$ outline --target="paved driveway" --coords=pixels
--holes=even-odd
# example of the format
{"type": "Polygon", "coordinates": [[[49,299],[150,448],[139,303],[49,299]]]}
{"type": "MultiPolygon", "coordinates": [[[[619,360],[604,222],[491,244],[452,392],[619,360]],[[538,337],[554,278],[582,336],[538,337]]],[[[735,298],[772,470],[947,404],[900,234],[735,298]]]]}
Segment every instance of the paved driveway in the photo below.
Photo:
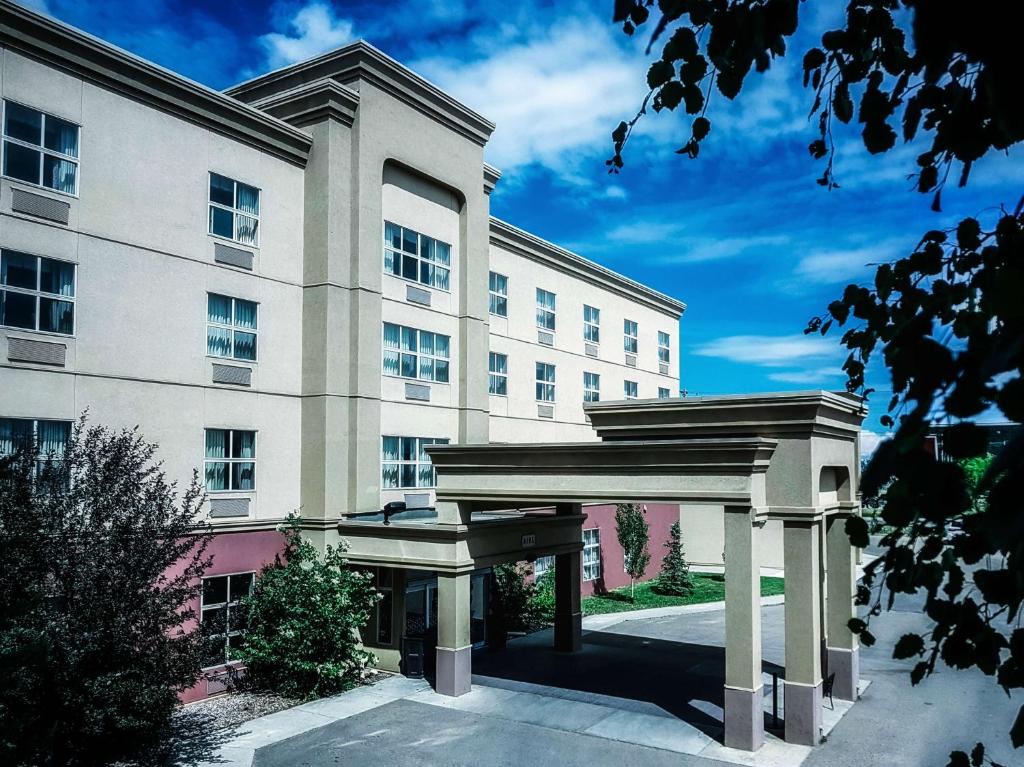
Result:
{"type": "MultiPolygon", "coordinates": [[[[835,725],[826,742],[813,750],[764,748],[753,758],[725,750],[713,740],[720,736],[721,676],[725,617],[722,611],[628,621],[585,634],[585,651],[572,657],[551,652],[548,637],[536,635],[502,653],[484,654],[474,660],[479,683],[471,695],[448,700],[423,689],[257,750],[253,764],[263,767],[303,765],[582,765],[692,765],[721,766],[723,757],[761,765],[895,766],[945,765],[950,750],[985,740],[996,760],[1010,765],[1022,756],[1011,752],[1006,735],[1018,706],[980,673],[943,670],[916,688],[909,686],[908,663],[890,660],[891,646],[902,633],[924,626],[918,599],[904,599],[875,626],[879,644],[862,650],[862,676],[872,682],[860,701],[835,725]]],[[[768,668],[782,663],[783,606],[763,608],[764,657],[768,668]]]]}

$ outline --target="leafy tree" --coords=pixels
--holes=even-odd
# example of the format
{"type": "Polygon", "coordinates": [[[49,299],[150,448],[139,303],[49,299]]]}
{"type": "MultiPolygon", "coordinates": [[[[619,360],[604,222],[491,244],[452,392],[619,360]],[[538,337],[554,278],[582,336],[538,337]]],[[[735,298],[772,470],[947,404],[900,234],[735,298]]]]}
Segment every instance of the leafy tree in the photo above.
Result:
{"type": "Polygon", "coordinates": [[[345,545],[327,546],[323,555],[301,534],[299,514],[291,513],[280,529],[286,540],[283,556],[279,555],[259,573],[251,595],[243,601],[249,621],[244,644],[231,656],[245,664],[247,685],[271,690],[286,697],[311,698],[334,694],[350,688],[358,681],[366,667],[375,661],[373,654],[362,647],[358,631],[365,626],[380,596],[373,587],[371,574],[350,568],[344,557],[345,545]]]}
{"type": "MultiPolygon", "coordinates": [[[[867,570],[857,601],[869,607],[867,619],[850,622],[866,646],[874,641],[867,624],[893,601],[894,593],[924,590],[932,631],[902,636],[893,653],[900,658],[921,657],[910,678],[915,684],[933,671],[939,658],[954,668],[978,667],[1008,692],[1024,686],[1024,629],[1018,628],[1024,596],[1024,435],[1014,438],[999,451],[977,488],[988,500],[984,511],[963,519],[963,530],[950,535],[949,525],[972,509],[967,477],[960,463],[939,461],[922,448],[929,422],[937,416],[954,420],[945,437],[945,451],[957,460],[983,456],[988,445],[975,419],[993,410],[1012,421],[1024,421],[1024,199],[1011,210],[999,206],[983,221],[967,217],[951,229],[926,231],[909,256],[879,265],[870,285],[850,285],[805,331],[826,334],[833,326],[847,326],[840,343],[850,352],[845,363],[849,391],[871,394],[864,377],[868,362],[880,354],[891,377],[893,394],[882,423],[896,432],[879,447],[862,477],[862,493],[872,496],[888,483],[881,516],[893,531],[882,539],[885,555],[867,570]],[[993,566],[978,565],[992,554],[993,566]]],[[[804,52],[802,65],[817,136],[808,146],[812,157],[823,164],[820,186],[836,189],[834,125],[857,121],[864,146],[871,154],[885,153],[902,140],[928,142],[910,173],[918,192],[929,194],[937,211],[949,173],[963,187],[979,160],[1008,163],[1007,150],[1024,139],[1024,101],[1020,97],[1019,36],[1007,4],[989,0],[969,4],[892,0],[848,0],[844,26],[822,33],[820,45],[804,52]]],[[[649,50],[660,41],[660,55],[648,70],[649,91],[637,116],[615,128],[609,170],[619,172],[630,132],[645,113],[682,109],[691,116],[687,138],[678,152],[694,159],[712,131],[707,107],[713,88],[727,99],[737,98],[751,69],[762,73],[787,52],[787,40],[799,27],[797,0],[616,0],[614,17],[629,35],[647,23],[652,27],[649,50]]],[[[846,526],[855,546],[868,544],[866,522],[856,516],[846,526]]],[[[1024,746],[1024,706],[1009,731],[1015,747],[1024,746]]],[[[952,761],[966,763],[967,754],[955,751],[952,761]]]]}
{"type": "Polygon", "coordinates": [[[630,576],[631,584],[630,599],[634,597],[635,581],[643,577],[651,558],[648,548],[649,538],[649,527],[645,517],[645,511],[635,504],[617,504],[615,517],[617,538],[624,555],[626,573],[630,576]]]}
{"type": "Polygon", "coordinates": [[[682,544],[680,523],[676,520],[670,528],[670,539],[665,545],[667,552],[663,559],[660,574],[653,588],[658,592],[665,595],[686,596],[693,590],[693,584],[685,557],[682,544]]]}
{"type": "Polygon", "coordinates": [[[544,573],[540,578],[536,580],[534,592],[530,600],[530,610],[536,617],[537,625],[547,625],[553,623],[555,616],[556,601],[555,590],[555,571],[553,567],[544,573]]]}
{"type": "Polygon", "coordinates": [[[971,500],[971,511],[976,513],[985,511],[987,504],[987,495],[983,488],[982,483],[989,471],[994,458],[991,454],[986,453],[986,455],[963,459],[959,462],[965,478],[965,487],[971,500]]]}
{"type": "Polygon", "coordinates": [[[0,569],[0,763],[7,765],[97,765],[161,755],[171,741],[171,717],[178,703],[178,693],[194,684],[200,673],[199,632],[184,629],[196,617],[191,606],[199,597],[198,584],[209,562],[205,552],[210,537],[194,524],[204,496],[197,475],[180,497],[155,460],[156,446],[146,443],[136,430],[114,431],[86,424],[84,416],[74,427],[62,452],[41,457],[30,434],[11,456],[0,459],[0,548],[5,562],[0,569]]]}
{"type": "Polygon", "coordinates": [[[493,571],[495,591],[492,597],[496,604],[495,611],[498,620],[503,622],[506,631],[516,631],[529,632],[534,630],[543,622],[535,602],[537,586],[528,580],[529,570],[521,563],[506,563],[495,567],[493,571]]]}

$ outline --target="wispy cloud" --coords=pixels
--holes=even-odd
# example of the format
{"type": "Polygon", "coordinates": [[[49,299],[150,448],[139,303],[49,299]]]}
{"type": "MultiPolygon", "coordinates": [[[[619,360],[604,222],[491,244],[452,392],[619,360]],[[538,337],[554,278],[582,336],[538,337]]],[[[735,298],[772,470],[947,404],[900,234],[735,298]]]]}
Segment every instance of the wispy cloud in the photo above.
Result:
{"type": "Polygon", "coordinates": [[[272,32],[261,36],[259,41],[267,55],[267,66],[271,69],[283,67],[315,56],[353,41],[354,24],[351,20],[337,17],[329,4],[317,1],[309,3],[295,12],[288,21],[289,33],[272,32]]]}
{"type": "Polygon", "coordinates": [[[786,383],[817,385],[833,385],[836,379],[846,377],[838,365],[833,367],[819,367],[807,370],[798,370],[770,373],[767,377],[771,380],[786,383]]]}
{"type": "Polygon", "coordinates": [[[860,446],[862,458],[866,459],[871,457],[882,441],[891,437],[891,432],[880,433],[867,429],[860,431],[860,446]]]}
{"type": "Polygon", "coordinates": [[[813,358],[823,358],[835,354],[836,347],[834,343],[819,336],[808,335],[767,336],[763,335],[736,335],[719,338],[697,346],[693,351],[694,355],[724,359],[734,362],[752,364],[769,367],[778,367],[813,358]]]}

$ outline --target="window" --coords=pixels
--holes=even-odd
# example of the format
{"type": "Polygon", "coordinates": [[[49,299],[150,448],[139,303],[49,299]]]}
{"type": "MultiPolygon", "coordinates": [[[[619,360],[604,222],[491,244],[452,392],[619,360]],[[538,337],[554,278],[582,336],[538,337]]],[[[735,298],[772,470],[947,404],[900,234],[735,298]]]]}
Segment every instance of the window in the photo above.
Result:
{"type": "Polygon", "coordinates": [[[584,544],[582,560],[583,564],[583,581],[589,581],[597,580],[601,575],[600,542],[600,531],[596,528],[591,529],[586,529],[582,531],[584,544]]]}
{"type": "Polygon", "coordinates": [[[584,402],[595,402],[600,401],[600,375],[596,373],[583,372],[584,382],[584,402]]]}
{"type": "Polygon", "coordinates": [[[600,309],[593,307],[584,304],[584,340],[595,344],[599,343],[600,337],[600,309]]]}
{"type": "Polygon", "coordinates": [[[251,594],[254,581],[254,572],[243,573],[203,578],[201,604],[202,667],[207,668],[226,664],[230,659],[230,649],[241,647],[247,626],[247,612],[242,600],[251,594]]]}
{"type": "Polygon", "coordinates": [[[377,644],[389,646],[393,643],[393,569],[384,567],[378,567],[375,572],[375,588],[382,595],[376,606],[377,644]]]}
{"type": "Polygon", "coordinates": [[[449,352],[450,340],[448,336],[392,324],[384,322],[383,354],[383,374],[444,383],[449,382],[449,352]]]}
{"type": "Polygon", "coordinates": [[[537,583],[543,578],[546,573],[552,570],[555,566],[555,556],[543,556],[541,557],[537,557],[534,564],[534,582],[537,583]]]}
{"type": "Polygon", "coordinates": [[[385,222],[384,272],[445,291],[449,291],[451,245],[390,222],[385,222]]]}
{"type": "Polygon", "coordinates": [[[626,319],[624,322],[624,349],[626,353],[637,354],[638,344],[638,326],[636,322],[626,319]]]}
{"type": "Polygon", "coordinates": [[[538,362],[536,364],[536,397],[537,401],[546,402],[554,402],[555,396],[555,365],[538,362]]]}
{"type": "Polygon", "coordinates": [[[658,330],[658,355],[660,363],[668,364],[670,361],[670,338],[669,334],[658,330]]]}
{"type": "Polygon", "coordinates": [[[449,439],[390,436],[382,436],[382,480],[381,485],[383,489],[431,488],[436,486],[436,473],[425,450],[428,445],[439,444],[448,444],[449,439]]]}
{"type": "Polygon", "coordinates": [[[256,188],[211,172],[210,176],[209,205],[209,233],[251,246],[258,246],[260,190],[256,188]]]}
{"type": "Polygon", "coordinates": [[[665,399],[670,398],[671,394],[670,393],[670,389],[668,388],[658,387],[658,399],[665,399]]]}
{"type": "Polygon", "coordinates": [[[636,399],[638,396],[638,383],[634,381],[624,380],[624,399],[636,399]]]}
{"type": "Polygon", "coordinates": [[[9,250],[2,250],[0,254],[0,325],[11,327],[69,335],[74,334],[75,264],[9,250]]]}
{"type": "Polygon", "coordinates": [[[507,317],[507,287],[508,277],[494,272],[489,272],[489,313],[498,316],[507,317]]]}
{"type": "Polygon", "coordinates": [[[22,447],[35,448],[38,452],[37,471],[42,469],[45,461],[60,458],[69,439],[71,431],[71,423],[66,421],[13,418],[0,418],[0,456],[10,455],[22,447]]]}
{"type": "Polygon", "coordinates": [[[538,288],[536,290],[536,299],[537,305],[536,314],[538,327],[553,332],[555,329],[555,316],[556,298],[555,294],[538,288]]]}
{"type": "Polygon", "coordinates": [[[59,118],[10,101],[4,101],[3,142],[3,176],[73,195],[77,193],[77,180],[79,137],[79,126],[59,118]]]}
{"type": "Polygon", "coordinates": [[[489,352],[489,374],[488,378],[489,388],[489,393],[494,395],[507,396],[507,355],[493,352],[489,352]]]}
{"type": "Polygon", "coordinates": [[[251,431],[224,429],[205,429],[205,478],[207,492],[238,491],[254,490],[256,452],[255,447],[256,432],[251,431]]]}
{"type": "Polygon", "coordinates": [[[207,352],[209,356],[229,358],[240,360],[255,361],[257,352],[257,303],[210,293],[208,297],[208,319],[207,352]]]}

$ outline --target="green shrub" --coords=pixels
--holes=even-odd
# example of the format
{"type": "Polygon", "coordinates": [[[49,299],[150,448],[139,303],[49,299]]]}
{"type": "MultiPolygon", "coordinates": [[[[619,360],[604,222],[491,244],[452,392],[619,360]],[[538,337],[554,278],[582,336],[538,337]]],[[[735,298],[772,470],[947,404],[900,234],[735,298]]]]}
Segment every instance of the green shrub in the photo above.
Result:
{"type": "Polygon", "coordinates": [[[380,597],[373,587],[371,574],[351,569],[344,558],[344,546],[327,546],[323,555],[301,535],[299,515],[291,514],[281,530],[287,539],[284,554],[262,570],[256,580],[253,592],[244,602],[248,615],[248,627],[244,645],[231,656],[243,662],[247,670],[244,684],[290,697],[308,699],[337,693],[352,687],[376,658],[361,646],[359,631],[368,621],[372,610],[380,597]]]}
{"type": "Polygon", "coordinates": [[[656,592],[663,595],[686,596],[693,590],[693,583],[685,557],[681,539],[681,524],[677,521],[670,527],[670,540],[664,545],[668,550],[662,561],[661,571],[653,586],[656,592]]]}
{"type": "Polygon", "coordinates": [[[534,601],[536,586],[527,579],[531,572],[521,563],[506,563],[495,567],[493,571],[495,592],[493,596],[499,621],[503,620],[505,630],[527,632],[534,631],[542,623],[534,601]]]}
{"type": "Polygon", "coordinates": [[[534,593],[532,600],[532,609],[540,624],[549,624],[554,621],[555,611],[555,568],[550,568],[536,581],[534,593]]]}

